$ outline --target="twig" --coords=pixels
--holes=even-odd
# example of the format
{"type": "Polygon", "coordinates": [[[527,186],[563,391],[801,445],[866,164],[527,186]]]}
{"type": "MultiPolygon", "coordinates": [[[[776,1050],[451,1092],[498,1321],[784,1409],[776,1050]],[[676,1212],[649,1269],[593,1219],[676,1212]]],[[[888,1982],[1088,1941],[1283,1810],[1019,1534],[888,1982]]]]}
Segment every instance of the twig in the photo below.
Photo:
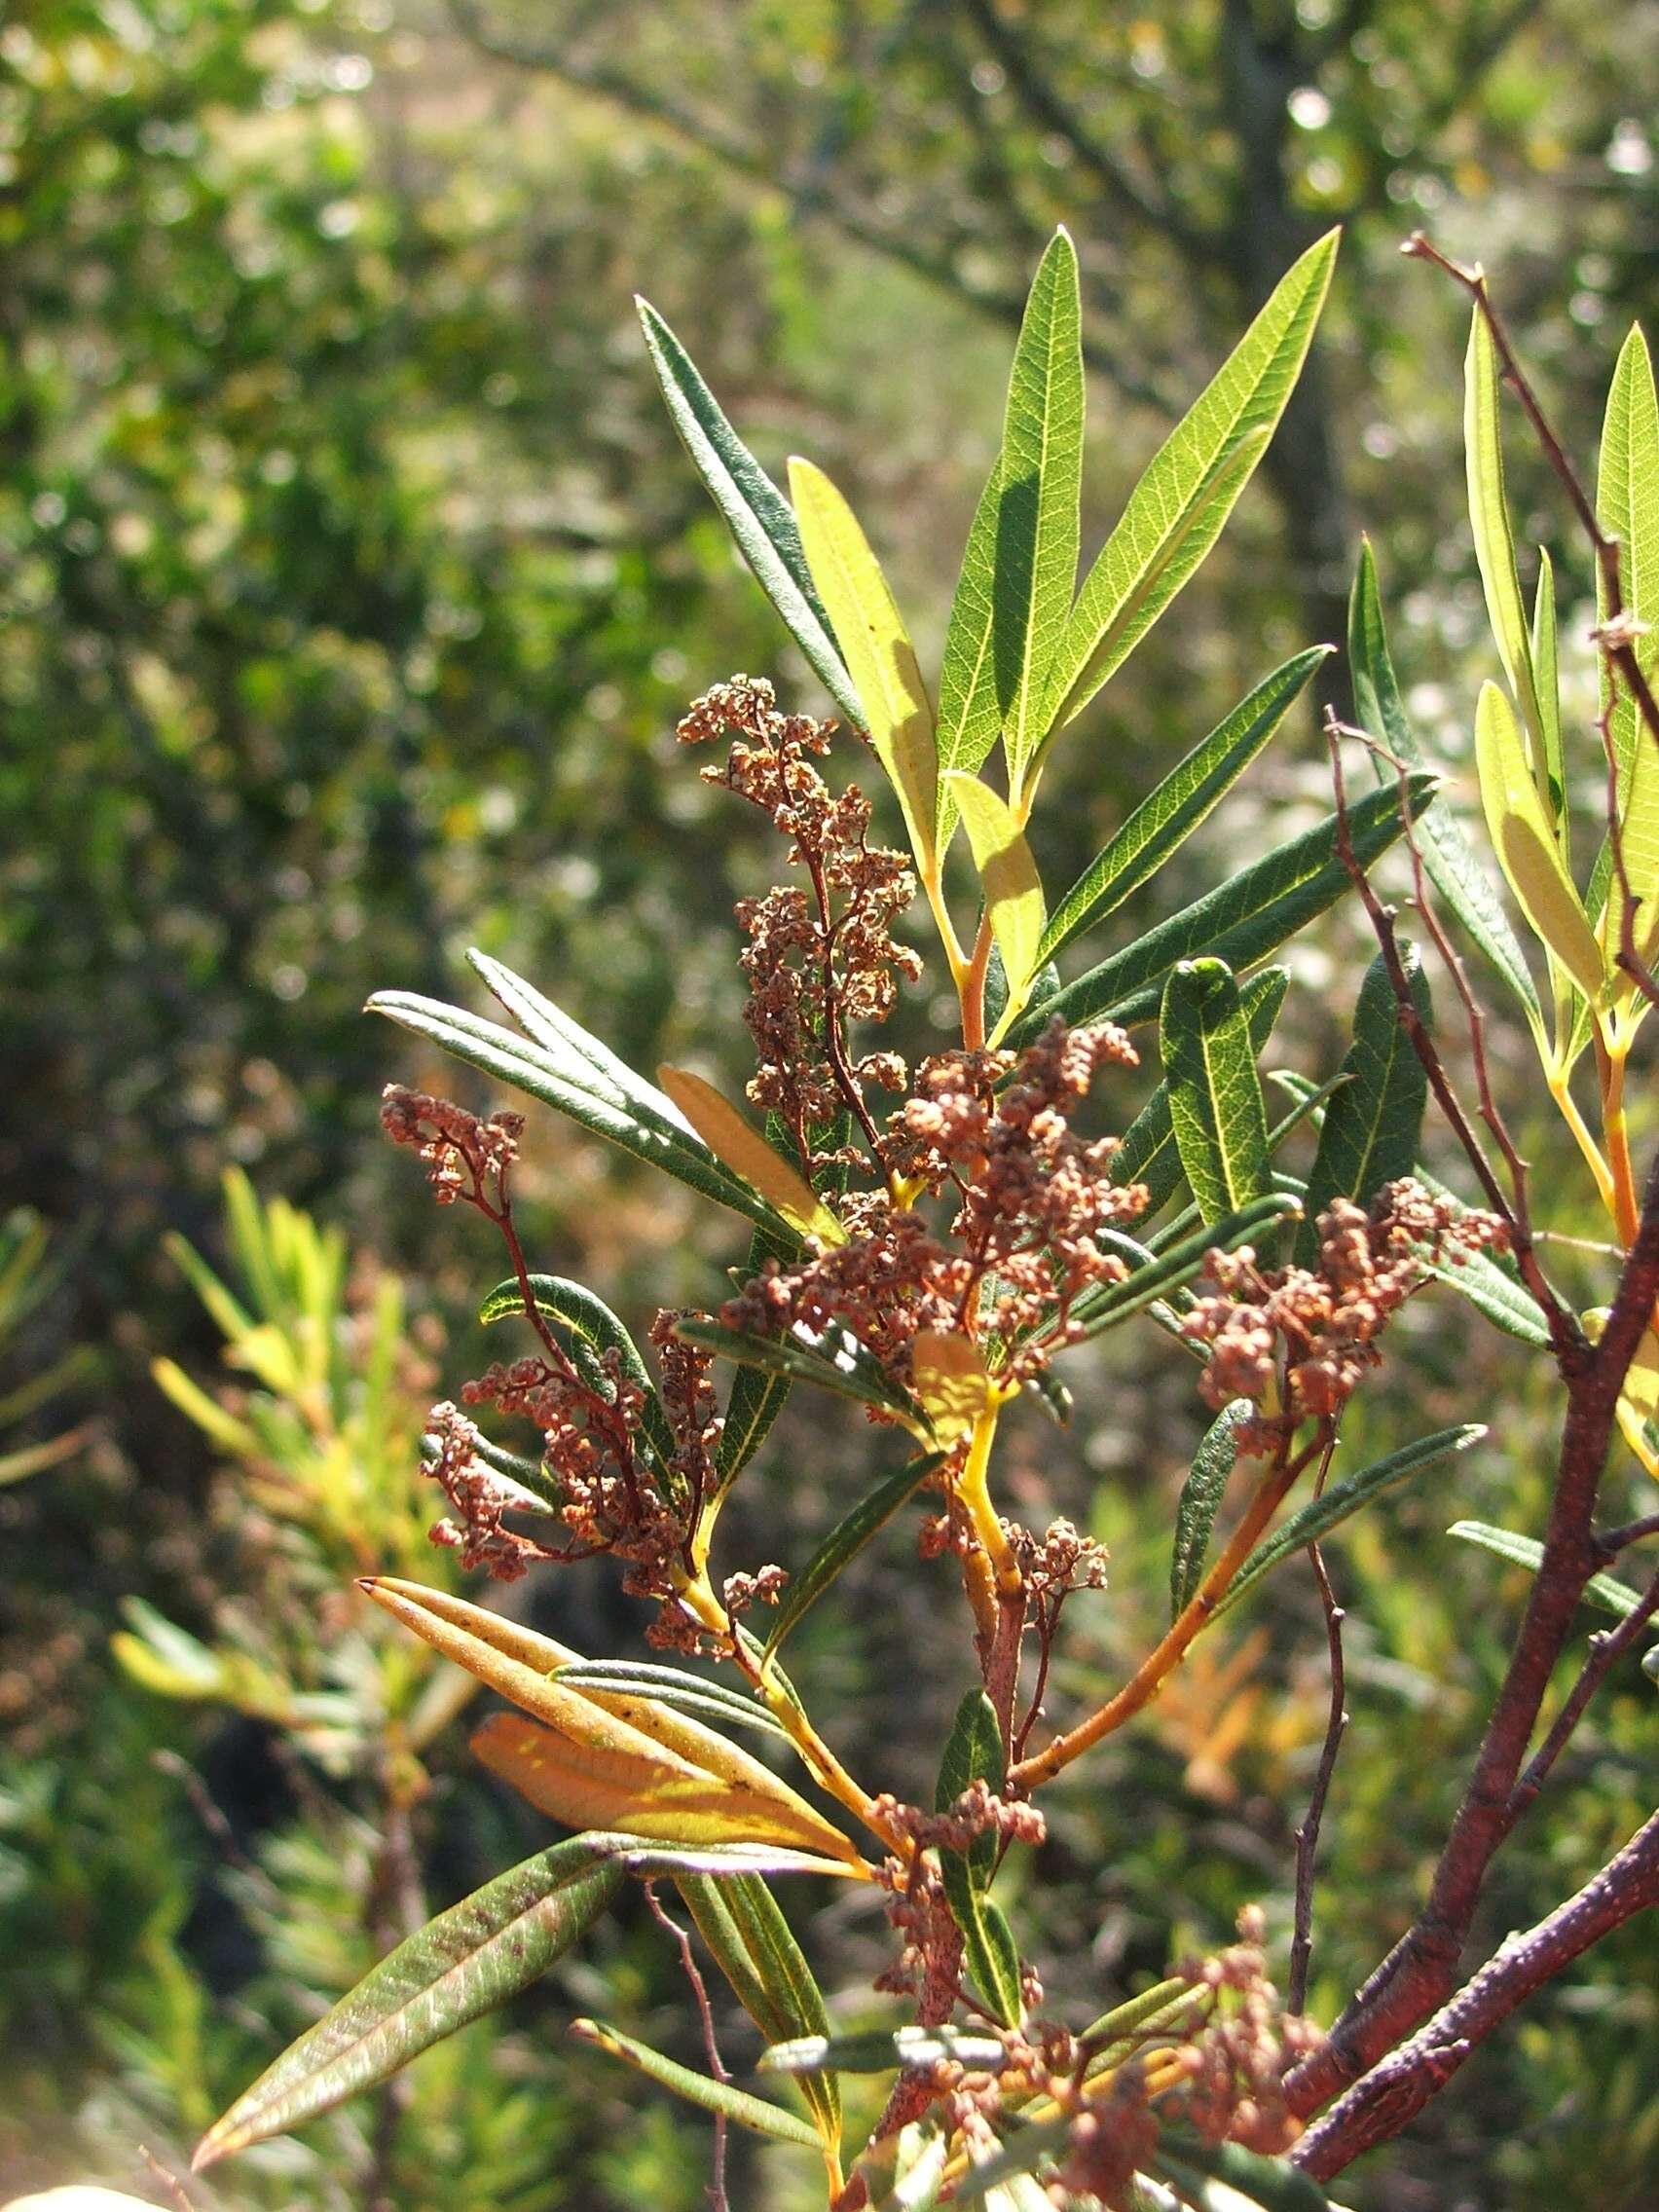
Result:
{"type": "Polygon", "coordinates": [[[1659,1817],[1657,1813],[1588,1884],[1532,1929],[1510,1936],[1489,1963],[1407,2043],[1374,2070],[1308,2131],[1291,2155],[1292,2161],[1317,2181],[1328,2181],[1367,2150],[1392,2137],[1445,2086],[1471,2052],[1530,1996],[1610,1932],[1659,1902],[1659,1817]]]}
{"type": "Polygon", "coordinates": [[[1610,1562],[1624,1549],[1634,1543],[1659,1533],[1659,1512],[1655,1512],[1618,1527],[1597,1538],[1597,1551],[1602,1558],[1610,1562]]]}
{"type": "Polygon", "coordinates": [[[1511,1793],[1507,1814],[1511,1822],[1520,1817],[1536,1797],[1593,1696],[1621,1655],[1628,1650],[1659,1607],[1659,1573],[1655,1575],[1637,1606],[1611,1629],[1591,1637],[1590,1654],[1549,1732],[1511,1793]]]}
{"type": "MultiPolygon", "coordinates": [[[[1346,1674],[1342,1630],[1346,1613],[1337,1603],[1320,1545],[1316,1541],[1307,1547],[1324,1611],[1330,1666],[1329,1711],[1324,1741],[1305,1819],[1296,1833],[1295,1905],[1287,1998],[1288,2011],[1300,2015],[1305,2009],[1312,1942],[1312,1904],[1315,1862],[1324,1809],[1349,1716],[1346,1708],[1346,1674]]],[[[1315,1497],[1323,1491],[1332,1456],[1328,1450],[1312,1490],[1315,1497]]]]}
{"type": "MultiPolygon", "coordinates": [[[[646,1880],[643,1886],[648,1909],[676,1945],[698,2009],[706,2059],[713,2079],[724,2084],[732,2079],[721,2058],[706,1983],[694,1957],[687,1932],[663,1908],[653,1881],[646,1880]]],[[[722,2113],[715,2113],[712,2175],[707,2194],[712,2212],[730,2212],[726,2187],[726,2119],[722,2113]]]]}

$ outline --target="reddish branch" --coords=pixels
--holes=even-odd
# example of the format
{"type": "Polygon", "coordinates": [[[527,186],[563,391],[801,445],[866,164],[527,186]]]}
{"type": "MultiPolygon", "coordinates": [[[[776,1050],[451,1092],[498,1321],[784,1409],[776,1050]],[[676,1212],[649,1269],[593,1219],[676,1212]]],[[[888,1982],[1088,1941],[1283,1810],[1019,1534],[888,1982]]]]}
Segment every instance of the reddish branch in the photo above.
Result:
{"type": "Polygon", "coordinates": [[[1318,2181],[1329,2180],[1364,2152],[1397,2134],[1446,2084],[1476,2047],[1533,1993],[1607,1934],[1659,1902],[1659,1814],[1655,1814],[1615,1858],[1573,1897],[1531,1929],[1510,1936],[1486,1966],[1414,2036],[1337,2103],[1303,2138],[1294,2155],[1296,2163],[1318,2181]]]}

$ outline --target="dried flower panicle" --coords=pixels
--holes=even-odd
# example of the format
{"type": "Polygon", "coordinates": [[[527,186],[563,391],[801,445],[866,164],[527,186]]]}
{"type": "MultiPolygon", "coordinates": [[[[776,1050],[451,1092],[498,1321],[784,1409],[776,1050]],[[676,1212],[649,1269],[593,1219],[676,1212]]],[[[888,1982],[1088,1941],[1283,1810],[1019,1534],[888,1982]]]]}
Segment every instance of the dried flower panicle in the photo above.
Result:
{"type": "Polygon", "coordinates": [[[815,1149],[815,1139],[853,1105],[852,1090],[866,1084],[897,1092],[905,1087],[905,1063],[892,1051],[847,1057],[847,1025],[886,1020],[896,1003],[899,983],[920,977],[921,957],[892,937],[893,924],[916,897],[915,877],[903,854],[868,843],[871,807],[856,785],[834,795],[811,762],[829,752],[834,724],[779,711],[771,683],[740,675],[698,699],[677,728],[682,743],[730,740],[726,764],[702,770],[705,780],[730,790],[766,814],[790,842],[788,861],[808,878],[737,903],[737,919],[749,939],[741,962],[751,989],[745,1018],[757,1050],[758,1067],[747,1089],[752,1100],[784,1120],[809,1171],[842,1156],[815,1149]]]}
{"type": "Polygon", "coordinates": [[[1286,2013],[1266,1971],[1265,1922],[1258,1906],[1239,1913],[1239,1940],[1217,1955],[1177,1969],[1206,2000],[1201,2025],[1190,2031],[1173,2055],[1183,2081],[1175,2098],[1181,2121],[1211,2142],[1231,2141],[1268,2157],[1281,2154],[1302,2131],[1289,2110],[1284,2093],[1284,2077],[1322,2042],[1320,2031],[1304,2016],[1286,2013]]]}
{"type": "Polygon", "coordinates": [[[498,1190],[517,1156],[518,1140],[524,1128],[524,1117],[516,1112],[499,1111],[485,1120],[455,1103],[397,1085],[389,1085],[383,1090],[381,1124],[393,1143],[410,1148],[424,1164],[438,1204],[450,1204],[464,1198],[478,1203],[493,1187],[498,1190]]]}
{"type": "Polygon", "coordinates": [[[1368,1210],[1340,1198],[1320,1217],[1317,1264],[1261,1271],[1252,1247],[1207,1255],[1205,1282],[1183,1323],[1184,1334],[1211,1346],[1199,1388],[1217,1409],[1238,1397],[1250,1398],[1264,1411],[1237,1430],[1240,1451],[1268,1455],[1301,1419],[1330,1418],[1341,1411],[1364,1375],[1381,1362],[1377,1339],[1435,1264],[1456,1264],[1467,1254],[1500,1245],[1506,1233],[1500,1220],[1404,1178],[1385,1186],[1368,1210]]]}

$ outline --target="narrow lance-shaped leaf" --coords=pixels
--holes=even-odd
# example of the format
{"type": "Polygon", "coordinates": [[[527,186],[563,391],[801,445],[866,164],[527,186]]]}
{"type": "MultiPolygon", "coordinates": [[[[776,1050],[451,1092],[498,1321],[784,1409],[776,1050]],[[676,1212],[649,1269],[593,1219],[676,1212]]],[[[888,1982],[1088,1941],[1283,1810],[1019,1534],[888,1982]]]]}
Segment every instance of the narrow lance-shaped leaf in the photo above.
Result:
{"type": "Polygon", "coordinates": [[[1604,960],[1574,885],[1564,865],[1550,819],[1546,816],[1529,768],[1519,723],[1510,702],[1498,686],[1489,682],[1481,687],[1476,716],[1476,759],[1483,804],[1492,839],[1506,877],[1532,929],[1588,999],[1598,999],[1604,980],[1604,960]]]}
{"type": "MultiPolygon", "coordinates": [[[[1017,2026],[1023,2010],[1017,1953],[1005,1916],[985,1894],[996,1865],[996,1838],[989,1831],[974,1840],[967,1854],[942,1847],[940,1854],[940,1874],[952,1914],[962,1935],[967,1967],[986,2006],[1005,2026],[1017,2026]]],[[[976,1689],[962,1700],[942,1758],[936,1788],[936,1811],[947,1812],[972,1783],[984,1781],[994,1792],[1001,1789],[1006,1772],[1004,1749],[995,1714],[983,1691],[976,1689]]]]}
{"type": "Polygon", "coordinates": [[[629,1660],[610,1661],[575,1660],[557,1670],[553,1678],[570,1688],[608,1690],[619,1696],[650,1699],[713,1724],[744,1727],[787,1740],[787,1733],[764,1706],[714,1679],[661,1664],[629,1660]]]}
{"type": "MultiPolygon", "coordinates": [[[[1553,567],[1548,551],[1540,547],[1538,575],[1534,595],[1530,640],[1534,683],[1543,733],[1545,760],[1554,764],[1550,772],[1566,789],[1559,689],[1558,630],[1553,567]]],[[[1556,840],[1566,867],[1571,869],[1570,817],[1564,803],[1556,809],[1556,840]]]]}
{"type": "Polygon", "coordinates": [[[930,1434],[924,1410],[887,1376],[874,1356],[839,1324],[830,1324],[816,1338],[799,1325],[790,1337],[774,1338],[728,1328],[718,1322],[688,1315],[675,1323],[675,1334],[717,1354],[790,1380],[805,1382],[862,1403],[876,1406],[903,1420],[918,1436],[930,1434]]]}
{"type": "Polygon", "coordinates": [[[1001,955],[1007,994],[998,1028],[1018,1015],[1038,968],[1045,914],[1043,891],[1029,844],[1004,799],[975,777],[953,772],[942,779],[942,787],[955,794],[982,887],[996,945],[1001,955]]]}
{"type": "Polygon", "coordinates": [[[1155,874],[1200,824],[1275,733],[1288,710],[1333,646],[1319,646],[1295,656],[1267,678],[1167,775],[1126,820],[1059,904],[1044,932],[1039,957],[1046,961],[1115,909],[1155,874]]]}
{"type": "MultiPolygon", "coordinates": [[[[738,1367],[727,1397],[721,1433],[716,1454],[718,1483],[717,1499],[722,1498],[763,1443],[792,1390],[793,1379],[745,1364],[738,1367]]],[[[769,1258],[784,1262],[792,1256],[794,1245],[756,1227],[752,1236],[743,1273],[746,1281],[761,1274],[769,1258]]],[[[768,1117],[768,1134],[772,1135],[772,1119],[768,1117]]]]}
{"type": "Polygon", "coordinates": [[[1237,1211],[1266,1193],[1272,1184],[1266,1108],[1245,1015],[1232,972],[1220,959],[1206,959],[1178,965],[1169,977],[1162,1002],[1161,1035],[1173,1125],[1184,1170],[1205,1222],[1237,1211]]]}
{"type": "Polygon", "coordinates": [[[197,2171],[252,2143],[287,2131],[391,2075],[421,2051],[528,1986],[572,1944],[609,1903],[624,1877],[621,1867],[598,1861],[578,1839],[540,1853],[492,1881],[407,1939],[280,2057],[203,2137],[193,2161],[197,2171]]]}
{"type": "MultiPolygon", "coordinates": [[[[1598,515],[1603,527],[1621,540],[1621,592],[1627,609],[1641,626],[1633,642],[1639,665],[1652,686],[1659,682],[1659,394],[1645,339],[1639,325],[1633,327],[1619,355],[1606,405],[1597,489],[1598,515]]],[[[1618,768],[1622,844],[1627,874],[1640,903],[1633,930],[1639,954],[1650,963],[1659,952],[1659,742],[1645,732],[1638,708],[1622,680],[1614,688],[1610,728],[1618,768]]],[[[1591,911],[1607,899],[1604,940],[1610,953],[1618,949],[1623,922],[1609,841],[1598,863],[1591,911]]],[[[1604,583],[1598,569],[1598,608],[1604,620],[1606,613],[1604,583]]],[[[1608,677],[1603,668],[1604,704],[1608,677]]]]}
{"type": "Polygon", "coordinates": [[[1480,1441],[1488,1433],[1484,1424],[1465,1424],[1439,1431],[1331,1486],[1296,1513],[1250,1555],[1217,1605],[1217,1614],[1230,1608],[1278,1564],[1326,1534],[1388,1489],[1480,1441]]]}
{"type": "Polygon", "coordinates": [[[844,1228],[803,1178],[717,1088],[690,1071],[664,1065],[657,1070],[662,1088],[718,1159],[754,1188],[790,1226],[832,1244],[847,1241],[844,1228]]]}
{"type": "Polygon", "coordinates": [[[583,2017],[571,2023],[571,2034],[626,2063],[673,2093],[754,2132],[799,2147],[817,2150],[821,2138],[814,2128],[788,2112],[737,2087],[686,2067],[605,2022],[583,2017]]]}
{"type": "MultiPolygon", "coordinates": [[[[1016,1048],[1032,1041],[1057,1013],[1073,1026],[1107,1017],[1129,1026],[1149,1018],[1158,1011],[1163,978],[1179,961],[1206,955],[1225,960],[1236,975],[1253,966],[1352,888],[1348,871],[1337,849],[1335,816],[1276,849],[1053,995],[1034,1002],[1010,1031],[1008,1042],[1016,1048]]],[[[1367,867],[1400,836],[1403,826],[1397,790],[1371,791],[1347,808],[1348,827],[1355,859],[1367,867]]],[[[1407,799],[1415,815],[1436,790],[1436,778],[1419,772],[1408,781],[1407,799]]]]}
{"type": "MultiPolygon", "coordinates": [[[[1477,946],[1493,965],[1520,1002],[1536,1038],[1543,1038],[1542,1014],[1525,955],[1509,923],[1498,893],[1462,830],[1447,796],[1441,794],[1414,818],[1413,829],[1429,879],[1477,946]]],[[[1364,541],[1349,605],[1348,646],[1357,717],[1362,727],[1384,745],[1394,759],[1412,768],[1425,765],[1424,754],[1406,714],[1388,648],[1375,561],[1369,541],[1364,541]]],[[[1397,771],[1385,760],[1376,762],[1380,779],[1393,781],[1397,771]]]]}
{"type": "Polygon", "coordinates": [[[1330,2201],[1318,2184],[1284,2158],[1264,2157],[1234,2143],[1212,2143],[1195,2136],[1163,2137],[1151,2160],[1153,2171],[1176,2183],[1185,2201],[1198,2205],[1216,2205],[1215,2194],[1202,2186],[1211,2179],[1226,2186],[1226,2204],[1235,2212],[1329,2212],[1330,2201]]]}
{"type": "Polygon", "coordinates": [[[833,1529],[803,1570],[787,1585],[765,1643],[762,1664],[768,1663],[787,1638],[848,1565],[930,1475],[943,1462],[943,1454],[920,1455],[873,1489],[833,1529]]]}
{"type": "Polygon", "coordinates": [[[1133,1271],[1124,1281],[1100,1287],[1076,1301],[1071,1318],[1082,1325],[1085,1337],[1092,1337],[1124,1321],[1191,1282],[1200,1272],[1210,1249],[1228,1250],[1262,1235],[1281,1222],[1300,1214],[1300,1201],[1290,1195],[1273,1191],[1235,1214],[1227,1215],[1172,1245],[1133,1271]]]}
{"type": "Polygon", "coordinates": [[[1171,1620],[1177,1618],[1195,1595],[1202,1579],[1215,1519],[1235,1462],[1237,1424],[1253,1411],[1250,1401],[1236,1398],[1222,1411],[1199,1444],[1179,1497],[1170,1570],[1171,1620]]]}
{"type": "Polygon", "coordinates": [[[936,740],[940,778],[937,801],[936,838],[940,851],[947,850],[959,815],[948,780],[950,770],[976,773],[994,748],[1002,727],[1004,708],[997,687],[996,625],[1013,626],[1019,610],[997,600],[996,560],[1002,491],[1002,456],[999,452],[972,520],[949,615],[939,682],[939,712],[936,740]]]}
{"type": "MultiPolygon", "coordinates": [[[[1471,1543],[1535,1574],[1542,1565],[1545,1547],[1539,1540],[1486,1523],[1461,1519],[1449,1529],[1449,1535],[1471,1543]]],[[[1603,1572],[1592,1576],[1583,1588],[1584,1601],[1621,1619],[1635,1611],[1641,1599],[1640,1593],[1620,1579],[1603,1572]]]]}
{"type": "Polygon", "coordinates": [[[797,457],[790,461],[790,483],[807,561],[830,619],[863,706],[861,723],[900,799],[913,851],[925,873],[931,869],[935,849],[938,763],[934,719],[911,642],[884,575],[859,523],[836,487],[816,465],[797,457]]]}
{"type": "MultiPolygon", "coordinates": [[[[1183,1172],[1171,1116],[1168,1080],[1161,1082],[1126,1130],[1110,1162],[1110,1179],[1119,1186],[1140,1183],[1148,1190],[1149,1201],[1143,1221],[1159,1211],[1178,1188],[1183,1172]]],[[[1252,1055],[1258,1057],[1268,1042],[1288,988],[1289,971],[1277,967],[1260,971],[1239,988],[1252,1055]]]]}
{"type": "Polygon", "coordinates": [[[665,320],[641,298],[637,303],[648,352],[673,420],[696,468],[725,521],[742,555],[840,712],[862,725],[863,716],[858,691],[842,659],[807,566],[794,514],[784,497],[750,454],[665,320]]]}
{"type": "Polygon", "coordinates": [[[1510,689],[1526,728],[1531,757],[1528,764],[1551,845],[1555,846],[1556,821],[1565,804],[1560,759],[1549,758],[1546,729],[1538,702],[1530,636],[1517,571],[1514,539],[1505,496],[1500,428],[1500,393],[1496,353],[1480,305],[1474,310],[1465,367],[1464,435],[1469,505],[1477,559],[1493,631],[1510,689]]]}
{"type": "MultiPolygon", "coordinates": [[[[606,1304],[584,1286],[567,1278],[535,1273],[527,1278],[537,1309],[559,1336],[590,1385],[601,1388],[608,1382],[601,1360],[608,1351],[616,1353],[624,1377],[641,1391],[639,1424],[659,1477],[670,1480],[677,1446],[661,1398],[629,1331],[606,1304]]],[[[515,1275],[497,1285],[481,1304],[479,1318],[485,1326],[527,1310],[522,1287],[515,1275]]]]}
{"type": "MultiPolygon", "coordinates": [[[[1427,1092],[1427,1077],[1400,1015],[1386,964],[1380,953],[1368,967],[1357,1000],[1351,1044],[1341,1068],[1346,1079],[1325,1109],[1317,1150],[1308,1182],[1305,1218],[1295,1248],[1299,1263],[1309,1266],[1317,1255],[1318,1217],[1339,1195],[1367,1207],[1384,1184],[1411,1173],[1416,1163],[1427,1092]]],[[[1402,943],[1401,952],[1416,1011],[1426,1027],[1432,1017],[1428,986],[1417,947],[1402,943]]]]}
{"type": "MultiPolygon", "coordinates": [[[[995,1792],[1000,1792],[1006,1777],[1005,1751],[994,1709],[982,1688],[968,1692],[959,1705],[943,1753],[936,1784],[935,1812],[946,1813],[976,1782],[983,1782],[995,1792]]],[[[988,1887],[997,1862],[997,1837],[989,1828],[975,1838],[966,1854],[948,1853],[942,1856],[961,1862],[974,1888],[982,1891],[988,1887]]]]}
{"type": "Polygon", "coordinates": [[[1053,667],[1047,717],[1051,732],[1078,714],[1150,628],[1210,548],[1271,438],[1299,374],[1329,284],[1338,240],[1333,231],[1307,251],[1279,283],[1228,361],[1151,461],[1080,592],[1053,667]]]}
{"type": "Polygon", "coordinates": [[[830,2067],[849,2072],[875,2073],[952,2062],[972,2071],[1001,2072],[1012,2060],[1002,2040],[946,2026],[931,2028],[909,2026],[831,2036],[800,2038],[767,2047],[758,2061],[759,2070],[793,2075],[811,2074],[830,2067]]]}
{"type": "Polygon", "coordinates": [[[1012,791],[1019,791],[1027,763],[1046,733],[1050,673],[1070,616],[1078,564],[1085,397],[1077,256],[1069,236],[1062,228],[1050,242],[1034,279],[1013,362],[1001,456],[995,596],[1018,610],[1014,621],[992,627],[998,694],[1004,705],[1004,738],[1012,791]]]}

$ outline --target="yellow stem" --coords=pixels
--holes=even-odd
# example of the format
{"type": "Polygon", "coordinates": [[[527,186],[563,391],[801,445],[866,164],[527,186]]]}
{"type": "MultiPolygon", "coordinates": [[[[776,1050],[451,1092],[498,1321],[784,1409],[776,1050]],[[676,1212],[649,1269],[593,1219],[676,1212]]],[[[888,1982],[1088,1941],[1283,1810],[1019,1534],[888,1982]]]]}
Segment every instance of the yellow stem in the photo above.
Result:
{"type": "Polygon", "coordinates": [[[1635,1240],[1641,1216],[1624,1105],[1624,1081],[1629,1039],[1625,1036],[1609,1048],[1598,1034],[1597,1052],[1601,1080],[1603,1131],[1610,1172],[1611,1194],[1610,1209],[1620,1241],[1628,1250],[1635,1240]]]}
{"type": "Polygon", "coordinates": [[[976,1419],[965,1463],[955,1485],[957,1499],[967,1513],[994,1572],[997,1590],[1004,1597],[1016,1597],[1023,1586],[1019,1565],[1005,1535],[988,1490],[988,1468],[998,1420],[1005,1396],[993,1383],[986,1404],[976,1419]]]}
{"type": "Polygon", "coordinates": [[[1571,1094],[1568,1075],[1558,1063],[1546,1067],[1546,1082],[1553,1100],[1572,1134],[1591,1172],[1605,1209],[1616,1221],[1617,1215],[1613,1177],[1594,1136],[1585,1123],[1571,1094]]]}
{"type": "Polygon", "coordinates": [[[1233,1533],[1189,1604],[1128,1682],[1089,1718],[1052,1741],[1043,1751],[1018,1763],[1009,1774],[1010,1787],[1028,1792],[1052,1778],[1085,1751],[1124,1723],[1148,1704],[1212,1616],[1224,1594],[1308,1459],[1306,1452],[1269,1470],[1233,1533]]]}
{"type": "Polygon", "coordinates": [[[984,985],[994,939],[988,903],[981,915],[972,957],[959,986],[964,1048],[970,1051],[982,1050],[985,1040],[984,1012],[984,985]]]}
{"type": "Polygon", "coordinates": [[[960,993],[967,974],[968,964],[944,898],[942,879],[943,853],[935,856],[931,866],[920,868],[920,879],[952,974],[953,982],[960,993]]]}

